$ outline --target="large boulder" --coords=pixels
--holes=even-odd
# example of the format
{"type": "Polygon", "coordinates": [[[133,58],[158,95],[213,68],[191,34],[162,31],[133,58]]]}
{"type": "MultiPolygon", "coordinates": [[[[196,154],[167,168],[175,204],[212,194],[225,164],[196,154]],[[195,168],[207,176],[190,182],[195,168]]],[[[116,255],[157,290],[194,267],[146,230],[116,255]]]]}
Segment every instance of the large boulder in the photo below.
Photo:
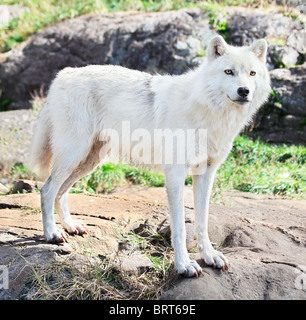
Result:
{"type": "Polygon", "coordinates": [[[305,89],[306,81],[305,72],[306,62],[302,65],[296,66],[288,69],[282,68],[275,69],[270,71],[271,81],[273,90],[268,104],[263,107],[257,114],[251,126],[246,129],[245,133],[255,138],[259,136],[266,141],[275,143],[306,144],[306,96],[305,89]]]}
{"type": "Polygon", "coordinates": [[[227,29],[228,41],[235,45],[247,45],[260,38],[264,38],[269,42],[268,55],[268,65],[269,69],[287,66],[292,66],[305,61],[306,47],[306,30],[303,24],[292,18],[279,13],[273,13],[266,11],[246,9],[244,8],[231,8],[229,11],[229,17],[227,23],[227,29]]]}
{"type": "MultiPolygon", "coordinates": [[[[167,291],[162,295],[161,299],[166,300],[306,300],[306,294],[306,268],[302,257],[306,245],[305,230],[300,226],[305,212],[303,201],[287,200],[260,195],[248,194],[237,192],[231,192],[223,195],[225,206],[210,205],[211,213],[209,227],[210,238],[226,255],[230,262],[229,270],[225,272],[208,267],[203,264],[203,277],[188,279],[180,279],[167,291]],[[229,207],[226,201],[230,201],[229,207]]],[[[192,259],[199,259],[200,255],[197,253],[192,255],[192,259]]]]}
{"type": "Polygon", "coordinates": [[[274,100],[279,103],[284,113],[293,115],[297,116],[306,117],[306,93],[305,89],[306,83],[305,71],[306,67],[306,63],[303,65],[286,69],[275,69],[270,72],[273,90],[274,90],[274,100]]]}
{"type": "Polygon", "coordinates": [[[213,33],[209,28],[209,24],[205,14],[198,11],[180,11],[146,14],[138,13],[122,13],[103,15],[87,15],[55,24],[46,28],[34,35],[25,43],[13,51],[6,61],[0,67],[0,75],[2,91],[2,99],[11,101],[7,109],[31,108],[29,101],[31,94],[43,87],[45,92],[58,71],[67,66],[78,67],[90,64],[118,64],[134,69],[163,73],[179,74],[196,65],[196,57],[202,55],[202,47],[213,33]]]}

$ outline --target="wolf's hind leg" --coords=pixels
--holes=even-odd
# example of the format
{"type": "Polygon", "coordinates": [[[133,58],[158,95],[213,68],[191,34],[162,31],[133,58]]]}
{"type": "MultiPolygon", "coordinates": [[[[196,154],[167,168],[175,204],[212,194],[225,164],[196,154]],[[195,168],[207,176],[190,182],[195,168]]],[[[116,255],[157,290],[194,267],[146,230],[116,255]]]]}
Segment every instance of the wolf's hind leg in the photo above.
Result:
{"type": "Polygon", "coordinates": [[[101,160],[99,154],[101,149],[103,145],[103,141],[99,141],[98,139],[94,139],[90,150],[88,154],[83,158],[70,175],[65,181],[60,188],[57,194],[55,201],[55,208],[58,213],[60,217],[63,228],[70,234],[75,234],[82,235],[87,232],[86,226],[80,221],[72,219],[68,206],[67,200],[69,192],[69,190],[75,182],[84,176],[89,173],[98,165],[101,160]]]}
{"type": "Polygon", "coordinates": [[[41,190],[41,206],[43,221],[44,234],[48,242],[55,243],[63,242],[67,241],[68,235],[64,231],[57,228],[56,226],[54,214],[54,201],[59,188],[62,182],[62,180],[55,170],[50,176],[41,190]]]}
{"type": "Polygon", "coordinates": [[[88,154],[88,144],[85,140],[82,144],[78,139],[70,139],[66,138],[67,144],[64,146],[53,146],[53,160],[51,173],[45,184],[41,190],[41,206],[43,219],[44,233],[48,242],[57,243],[67,241],[68,236],[64,231],[57,228],[55,223],[54,212],[54,206],[56,197],[61,187],[80,163],[83,158],[88,154]]]}

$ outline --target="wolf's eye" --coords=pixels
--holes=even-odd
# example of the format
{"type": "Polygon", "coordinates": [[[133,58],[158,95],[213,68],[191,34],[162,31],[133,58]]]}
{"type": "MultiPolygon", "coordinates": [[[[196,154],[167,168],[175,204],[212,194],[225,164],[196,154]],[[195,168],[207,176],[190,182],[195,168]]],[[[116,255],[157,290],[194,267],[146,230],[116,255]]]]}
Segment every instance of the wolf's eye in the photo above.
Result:
{"type": "Polygon", "coordinates": [[[251,76],[255,76],[256,74],[256,72],[255,71],[251,71],[250,74],[251,76]]]}
{"type": "Polygon", "coordinates": [[[224,72],[228,75],[233,75],[233,71],[229,69],[226,69],[224,72]]]}

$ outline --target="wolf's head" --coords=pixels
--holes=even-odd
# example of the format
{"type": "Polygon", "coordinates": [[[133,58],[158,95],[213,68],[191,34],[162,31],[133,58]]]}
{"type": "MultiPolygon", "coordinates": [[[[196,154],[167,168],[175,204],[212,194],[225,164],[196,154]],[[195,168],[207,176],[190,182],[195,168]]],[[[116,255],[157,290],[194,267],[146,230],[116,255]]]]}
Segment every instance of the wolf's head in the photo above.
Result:
{"type": "Polygon", "coordinates": [[[267,43],[264,39],[255,41],[251,46],[239,47],[234,47],[227,44],[221,36],[216,36],[210,42],[207,52],[207,60],[202,67],[203,80],[205,88],[205,96],[214,107],[224,107],[231,106],[242,107],[251,106],[255,109],[262,105],[269,96],[270,86],[269,74],[266,65],[267,43]]]}

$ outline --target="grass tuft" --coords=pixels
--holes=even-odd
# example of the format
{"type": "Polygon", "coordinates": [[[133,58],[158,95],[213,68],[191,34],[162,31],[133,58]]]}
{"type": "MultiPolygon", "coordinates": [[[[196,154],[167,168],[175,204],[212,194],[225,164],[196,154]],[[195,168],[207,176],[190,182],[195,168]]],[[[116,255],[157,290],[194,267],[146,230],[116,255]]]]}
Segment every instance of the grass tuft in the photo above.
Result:
{"type": "Polygon", "coordinates": [[[244,136],[240,136],[235,139],[232,150],[228,158],[218,171],[217,178],[215,184],[215,189],[236,189],[247,192],[270,194],[276,194],[284,196],[290,196],[299,195],[305,198],[306,186],[306,169],[305,165],[306,159],[306,148],[303,146],[289,146],[285,145],[281,146],[273,146],[258,139],[254,141],[244,136]]]}
{"type": "Polygon", "coordinates": [[[76,264],[71,257],[61,261],[57,261],[47,264],[31,266],[32,274],[27,285],[27,289],[21,299],[50,300],[148,300],[159,299],[161,294],[177,277],[173,271],[172,256],[173,253],[170,246],[165,239],[159,235],[153,233],[149,235],[143,236],[131,232],[124,236],[123,240],[129,243],[132,249],[130,253],[139,251],[143,254],[147,255],[153,264],[153,268],[139,274],[133,274],[122,271],[118,267],[118,259],[103,258],[102,260],[97,259],[87,256],[88,259],[82,259],[82,263],[76,264]]]}

